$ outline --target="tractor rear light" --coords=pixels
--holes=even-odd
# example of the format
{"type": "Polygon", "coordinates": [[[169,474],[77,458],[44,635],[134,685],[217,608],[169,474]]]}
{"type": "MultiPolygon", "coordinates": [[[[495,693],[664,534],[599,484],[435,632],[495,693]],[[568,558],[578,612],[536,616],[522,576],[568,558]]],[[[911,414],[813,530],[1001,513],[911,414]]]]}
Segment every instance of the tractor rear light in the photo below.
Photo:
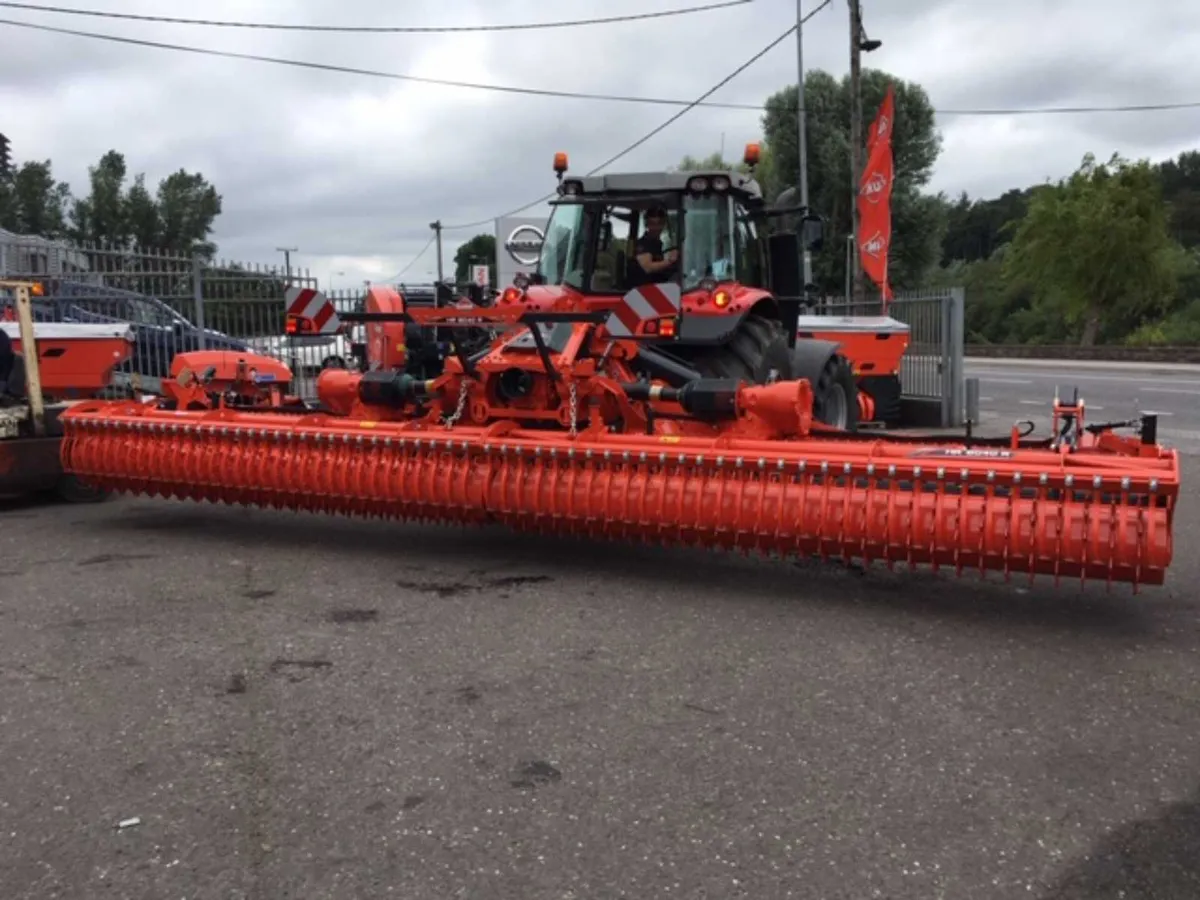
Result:
{"type": "Polygon", "coordinates": [[[718,309],[722,309],[726,307],[730,304],[731,300],[729,293],[723,290],[718,290],[713,296],[713,303],[718,309]]]}
{"type": "Polygon", "coordinates": [[[506,304],[512,304],[517,302],[521,299],[522,293],[519,289],[513,286],[510,286],[506,288],[501,297],[501,303],[506,304]]]}
{"type": "Polygon", "coordinates": [[[644,322],[641,328],[641,333],[645,335],[657,335],[659,332],[659,321],[654,319],[644,322]]]}
{"type": "Polygon", "coordinates": [[[660,319],[659,330],[660,336],[666,338],[674,338],[677,333],[677,319],[672,317],[660,319]]]}
{"type": "Polygon", "coordinates": [[[303,316],[288,313],[285,325],[286,333],[290,335],[311,333],[314,329],[312,320],[303,316]]]}

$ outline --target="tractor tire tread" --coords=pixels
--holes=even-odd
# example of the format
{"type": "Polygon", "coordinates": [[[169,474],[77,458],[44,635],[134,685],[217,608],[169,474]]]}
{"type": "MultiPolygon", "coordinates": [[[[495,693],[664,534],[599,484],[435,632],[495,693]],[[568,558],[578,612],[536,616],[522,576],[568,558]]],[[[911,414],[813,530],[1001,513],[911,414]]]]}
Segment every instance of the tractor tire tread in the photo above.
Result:
{"type": "Polygon", "coordinates": [[[770,373],[770,369],[775,368],[781,378],[789,377],[788,350],[786,339],[780,324],[752,313],[744,318],[729,342],[706,353],[695,362],[696,367],[704,376],[733,379],[751,383],[763,383],[770,373]],[[779,365],[772,365],[772,356],[778,357],[779,365]]]}

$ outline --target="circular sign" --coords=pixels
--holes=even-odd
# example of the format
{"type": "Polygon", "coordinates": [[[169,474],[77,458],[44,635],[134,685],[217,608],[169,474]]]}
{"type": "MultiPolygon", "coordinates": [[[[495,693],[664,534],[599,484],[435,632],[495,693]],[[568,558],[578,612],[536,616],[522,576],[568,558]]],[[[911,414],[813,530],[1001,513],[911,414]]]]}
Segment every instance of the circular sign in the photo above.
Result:
{"type": "Polygon", "coordinates": [[[538,263],[542,247],[545,239],[542,230],[535,226],[527,224],[518,227],[509,235],[504,245],[511,258],[519,265],[534,266],[538,263]]]}

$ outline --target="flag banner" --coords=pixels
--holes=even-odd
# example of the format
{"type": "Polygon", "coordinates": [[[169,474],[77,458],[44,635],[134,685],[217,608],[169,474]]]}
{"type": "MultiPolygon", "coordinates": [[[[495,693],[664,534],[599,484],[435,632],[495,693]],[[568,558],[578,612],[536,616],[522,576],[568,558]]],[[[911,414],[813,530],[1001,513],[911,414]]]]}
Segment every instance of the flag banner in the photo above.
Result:
{"type": "Polygon", "coordinates": [[[859,220],[859,257],[864,271],[880,289],[886,306],[894,297],[888,279],[888,266],[892,228],[890,202],[893,187],[894,165],[891,142],[894,123],[894,87],[889,85],[882,105],[868,135],[867,146],[867,161],[860,178],[857,201],[859,220]]]}

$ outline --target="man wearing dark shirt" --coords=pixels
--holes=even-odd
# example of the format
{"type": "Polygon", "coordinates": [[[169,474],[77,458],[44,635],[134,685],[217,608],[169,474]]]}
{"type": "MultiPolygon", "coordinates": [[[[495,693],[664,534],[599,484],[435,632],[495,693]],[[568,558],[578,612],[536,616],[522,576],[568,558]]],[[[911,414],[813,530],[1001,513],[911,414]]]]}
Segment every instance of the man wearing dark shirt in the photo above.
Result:
{"type": "Polygon", "coordinates": [[[665,209],[655,208],[647,212],[645,221],[646,230],[637,242],[636,260],[642,271],[641,283],[664,283],[674,276],[678,261],[678,251],[673,249],[664,253],[662,235],[667,219],[665,209]]]}

